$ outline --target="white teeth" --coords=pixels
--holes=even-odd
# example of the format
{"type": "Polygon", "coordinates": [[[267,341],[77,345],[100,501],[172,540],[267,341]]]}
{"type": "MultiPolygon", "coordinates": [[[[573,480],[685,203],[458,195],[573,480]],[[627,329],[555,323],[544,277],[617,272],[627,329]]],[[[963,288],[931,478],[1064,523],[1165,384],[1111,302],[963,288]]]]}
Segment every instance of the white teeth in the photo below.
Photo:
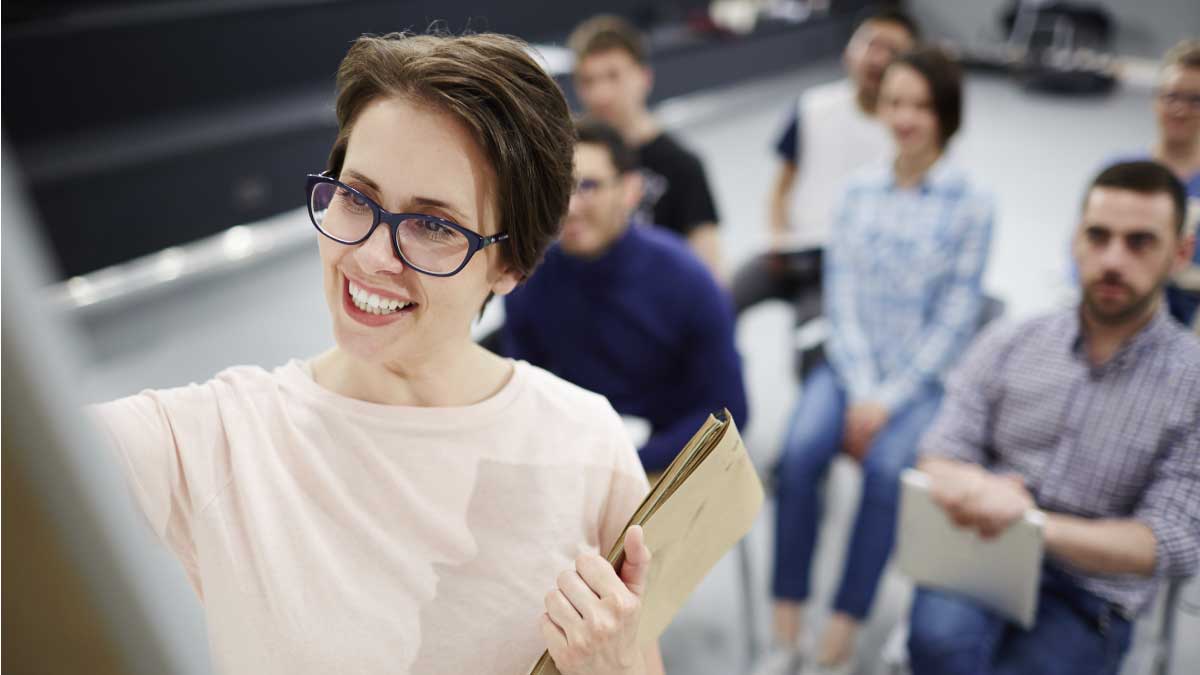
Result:
{"type": "Polygon", "coordinates": [[[353,282],[349,282],[349,294],[356,307],[365,312],[378,315],[389,314],[404,308],[410,304],[391,298],[385,298],[367,291],[353,282]]]}

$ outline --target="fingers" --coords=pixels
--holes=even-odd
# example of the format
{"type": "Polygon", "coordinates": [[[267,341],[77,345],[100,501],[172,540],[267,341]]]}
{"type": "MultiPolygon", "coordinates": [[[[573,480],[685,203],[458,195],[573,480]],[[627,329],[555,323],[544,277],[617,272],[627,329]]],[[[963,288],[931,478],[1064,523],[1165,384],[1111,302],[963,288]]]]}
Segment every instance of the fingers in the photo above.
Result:
{"type": "Polygon", "coordinates": [[[544,601],[547,616],[561,629],[570,642],[577,642],[583,632],[584,620],[582,616],[560,591],[556,589],[547,594],[544,601]]]}
{"type": "Polygon", "coordinates": [[[640,527],[632,527],[626,534],[624,542],[625,561],[622,566],[631,586],[627,584],[607,560],[593,553],[579,556],[573,569],[558,576],[556,588],[546,595],[541,630],[551,657],[562,672],[589,672],[601,666],[607,673],[615,663],[625,669],[642,657],[636,640],[642,602],[637,594],[644,591],[651,553],[644,540],[644,533],[640,527]]]}
{"type": "Polygon", "coordinates": [[[635,525],[630,527],[626,534],[624,542],[625,559],[621,567],[620,577],[628,589],[640,598],[644,593],[651,563],[652,555],[644,540],[644,530],[639,526],[635,525]]]}
{"type": "Polygon", "coordinates": [[[609,562],[596,554],[583,554],[576,559],[576,571],[578,575],[596,595],[603,599],[617,596],[629,592],[625,585],[609,562]]]}
{"type": "Polygon", "coordinates": [[[566,635],[547,614],[543,614],[540,621],[540,628],[548,651],[555,664],[561,669],[566,668],[570,658],[570,647],[566,635]]]}
{"type": "Polygon", "coordinates": [[[576,570],[568,570],[559,575],[557,582],[558,591],[565,597],[585,621],[593,620],[596,613],[596,607],[600,602],[600,598],[579,575],[576,570]]]}

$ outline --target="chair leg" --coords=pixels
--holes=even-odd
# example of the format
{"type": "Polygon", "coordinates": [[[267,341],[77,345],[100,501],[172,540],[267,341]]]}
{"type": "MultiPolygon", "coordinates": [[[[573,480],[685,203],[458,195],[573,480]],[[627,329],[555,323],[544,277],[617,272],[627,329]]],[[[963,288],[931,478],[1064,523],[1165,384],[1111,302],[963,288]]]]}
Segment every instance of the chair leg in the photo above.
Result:
{"type": "Polygon", "coordinates": [[[1164,606],[1153,669],[1154,675],[1170,675],[1174,645],[1174,638],[1177,609],[1181,589],[1186,579],[1170,579],[1164,600],[1164,606]]]}
{"type": "Polygon", "coordinates": [[[743,621],[745,628],[745,655],[747,672],[753,667],[758,646],[757,616],[754,592],[756,591],[753,581],[753,569],[751,555],[749,547],[748,536],[744,536],[739,542],[737,547],[742,587],[742,597],[743,621]]]}

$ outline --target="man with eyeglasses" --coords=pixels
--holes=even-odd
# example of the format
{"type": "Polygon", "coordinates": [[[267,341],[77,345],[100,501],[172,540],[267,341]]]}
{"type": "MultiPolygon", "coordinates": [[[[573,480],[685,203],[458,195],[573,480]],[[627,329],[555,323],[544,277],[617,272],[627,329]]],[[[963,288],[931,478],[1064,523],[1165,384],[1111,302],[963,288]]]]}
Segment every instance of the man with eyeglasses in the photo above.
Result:
{"type": "Polygon", "coordinates": [[[706,267],[677,234],[630,220],[640,200],[641,178],[635,156],[615,129],[600,121],[578,121],[575,160],[577,182],[558,242],[550,248],[537,272],[505,299],[506,319],[501,339],[505,355],[530,362],[584,388],[605,395],[620,415],[643,419],[652,427],[649,438],[638,451],[647,472],[663,471],[711,412],[727,407],[739,425],[747,425],[747,405],[739,357],[735,349],[732,307],[706,267]]]}
{"type": "MultiPolygon", "coordinates": [[[[1200,201],[1200,40],[1184,40],[1167,52],[1159,77],[1154,106],[1159,135],[1150,151],[1123,155],[1119,159],[1152,159],[1169,168],[1184,185],[1190,201],[1190,227],[1194,232],[1200,201]]],[[[1191,265],[1173,278],[1166,291],[1169,311],[1176,319],[1200,331],[1200,254],[1198,249],[1191,265]]]]}

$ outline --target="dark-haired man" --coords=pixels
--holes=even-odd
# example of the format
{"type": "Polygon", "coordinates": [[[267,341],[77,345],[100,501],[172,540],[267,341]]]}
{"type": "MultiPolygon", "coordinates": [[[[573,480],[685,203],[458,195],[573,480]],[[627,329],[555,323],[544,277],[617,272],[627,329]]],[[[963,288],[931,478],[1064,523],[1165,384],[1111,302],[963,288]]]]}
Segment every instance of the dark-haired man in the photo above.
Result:
{"type": "Polygon", "coordinates": [[[649,61],[649,51],[644,36],[628,22],[616,16],[600,15],[582,23],[572,33],[567,42],[575,55],[574,80],[575,90],[587,114],[614,127],[637,153],[643,177],[643,186],[639,209],[642,221],[669,229],[686,238],[691,247],[719,281],[723,276],[717,227],[718,217],[704,168],[699,158],[663,129],[648,109],[647,102],[653,83],[653,73],[649,61]]]}
{"type": "Polygon", "coordinates": [[[544,368],[571,382],[605,396],[620,414],[649,421],[652,435],[638,451],[646,471],[664,470],[710,413],[727,407],[741,427],[747,423],[747,407],[739,357],[735,349],[732,307],[703,264],[676,235],[630,221],[639,198],[641,180],[634,155],[614,128],[597,121],[580,121],[575,156],[577,182],[559,241],[549,250],[541,267],[521,287],[505,298],[506,319],[502,334],[503,353],[544,368]]]}
{"type": "Polygon", "coordinates": [[[1200,562],[1200,341],[1168,317],[1162,298],[1167,279],[1190,260],[1194,241],[1184,230],[1185,189],[1168,168],[1150,161],[1115,164],[1098,175],[1088,190],[1072,244],[1083,292],[1079,306],[1017,325],[992,329],[979,339],[948,384],[942,410],[922,441],[920,468],[932,476],[932,496],[956,523],[989,538],[1003,531],[1031,508],[1044,510],[1046,558],[1035,627],[1025,632],[962,596],[920,588],[912,610],[909,650],[914,672],[932,675],[954,673],[1115,674],[1130,643],[1131,620],[1151,602],[1159,579],[1194,575],[1200,562]]]}

